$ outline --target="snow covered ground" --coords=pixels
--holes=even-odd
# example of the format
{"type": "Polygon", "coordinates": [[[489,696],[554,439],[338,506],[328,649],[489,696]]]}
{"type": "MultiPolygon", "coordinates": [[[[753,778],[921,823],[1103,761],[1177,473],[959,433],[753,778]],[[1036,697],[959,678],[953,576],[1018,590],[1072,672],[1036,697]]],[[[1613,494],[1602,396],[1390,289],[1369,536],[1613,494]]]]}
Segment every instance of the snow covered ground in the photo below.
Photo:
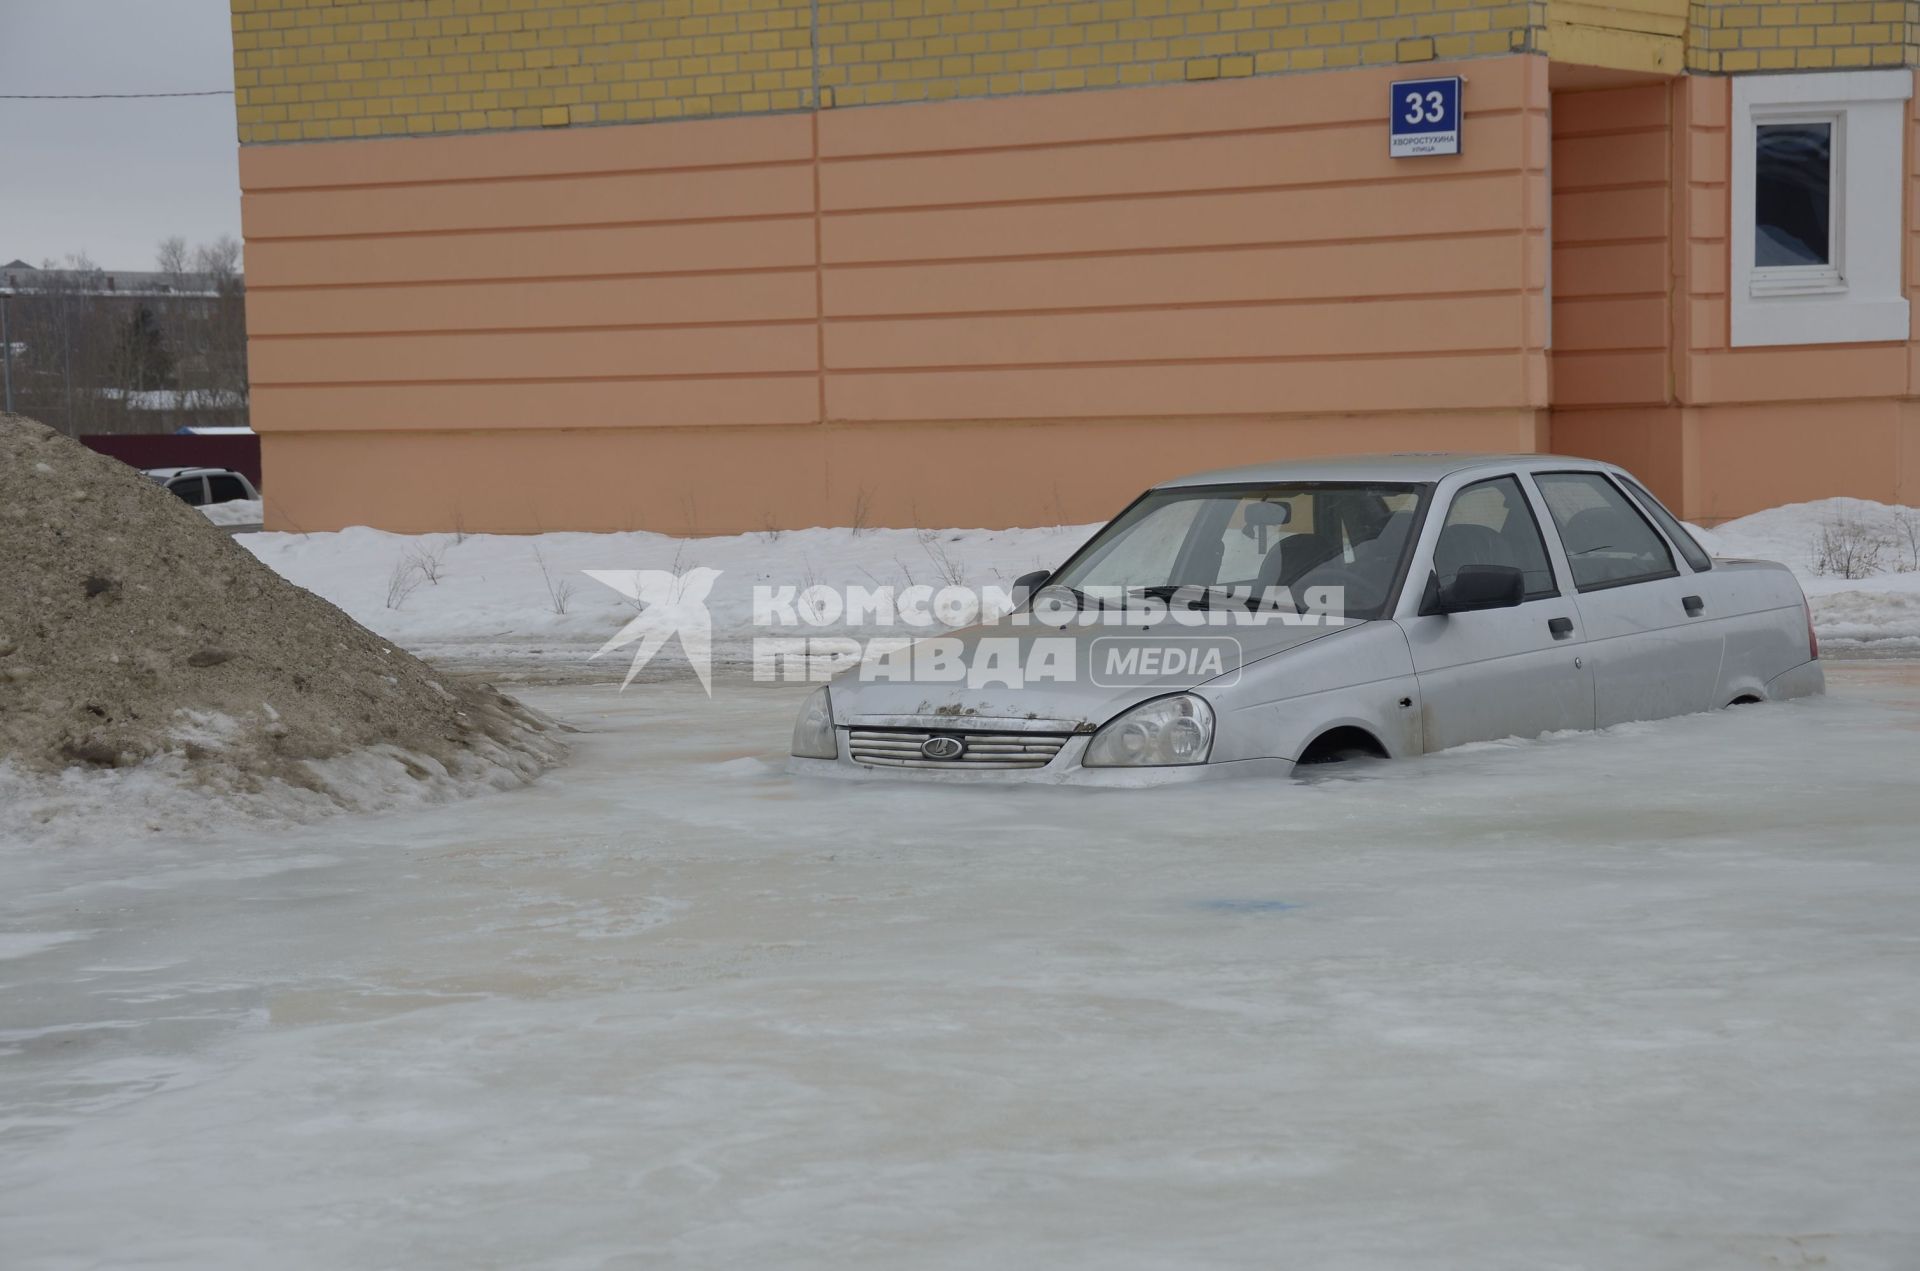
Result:
{"type": "Polygon", "coordinates": [[[300,1268],[911,1268],[1712,1269],[1800,1266],[1908,1271],[1920,1258],[1920,978],[1915,978],[1920,664],[1834,663],[1830,697],[1531,742],[1475,746],[1338,780],[1135,793],[796,783],[778,770],[799,688],[722,680],[711,703],[689,682],[534,689],[530,702],[582,726],[575,762],[532,787],[445,807],[264,835],[233,825],[188,835],[100,833],[84,850],[0,850],[0,1261],[8,1270],[300,1268]]]}
{"type": "MultiPolygon", "coordinates": [[[[402,536],[364,528],[313,534],[272,533],[243,536],[239,541],[282,575],[328,599],[374,631],[424,656],[443,660],[583,667],[590,654],[636,613],[631,600],[585,575],[585,570],[721,570],[709,599],[717,655],[745,662],[752,636],[774,634],[751,623],[754,585],[795,588],[1007,586],[1024,573],[1061,564],[1098,526],[1021,530],[886,530],[816,529],[691,540],[650,533],[549,533],[537,536],[441,535],[402,536]]],[[[880,629],[835,625],[786,634],[883,633],[880,629]]],[[[595,675],[618,675],[620,666],[597,662],[595,675]]],[[[892,628],[894,634],[933,634],[892,628]]]]}
{"type": "Polygon", "coordinates": [[[260,525],[263,521],[264,500],[232,500],[203,506],[199,510],[214,524],[224,526],[260,525]]]}
{"type": "MultiPolygon", "coordinates": [[[[551,533],[539,536],[441,535],[401,536],[358,527],[336,533],[248,535],[239,540],[279,573],[325,597],[377,632],[429,657],[506,665],[585,668],[585,658],[635,612],[629,600],[580,571],[654,569],[684,573],[698,566],[722,571],[710,599],[717,653],[743,659],[752,628],[751,594],[754,584],[806,587],[1008,586],[1023,573],[1060,564],[1099,527],[1087,525],[1019,530],[874,530],[822,529],[691,540],[641,532],[618,534],[551,533]]],[[[1897,543],[1900,512],[1919,512],[1846,498],[1777,508],[1699,533],[1709,549],[1722,556],[1760,556],[1790,563],[1814,602],[1817,628],[1830,651],[1920,652],[1920,572],[1909,548],[1897,543]],[[1872,576],[1852,580],[1815,572],[1815,548],[1824,528],[1855,523],[1888,540],[1872,576]]]]}

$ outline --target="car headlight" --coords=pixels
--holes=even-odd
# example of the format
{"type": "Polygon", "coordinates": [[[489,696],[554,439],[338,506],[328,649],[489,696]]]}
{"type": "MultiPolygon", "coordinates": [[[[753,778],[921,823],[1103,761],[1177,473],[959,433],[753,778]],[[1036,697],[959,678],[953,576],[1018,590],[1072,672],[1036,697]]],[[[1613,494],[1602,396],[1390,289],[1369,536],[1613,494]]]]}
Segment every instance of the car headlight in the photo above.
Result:
{"type": "Polygon", "coordinates": [[[837,743],[829,693],[825,685],[814,691],[807,699],[800,712],[794,727],[790,752],[793,756],[832,760],[838,757],[837,743]]]}
{"type": "Polygon", "coordinates": [[[1205,763],[1214,735],[1214,713],[1206,701],[1194,695],[1182,694],[1152,700],[1130,709],[1103,726],[1094,736],[1081,763],[1087,767],[1126,766],[1171,766],[1205,763]]]}

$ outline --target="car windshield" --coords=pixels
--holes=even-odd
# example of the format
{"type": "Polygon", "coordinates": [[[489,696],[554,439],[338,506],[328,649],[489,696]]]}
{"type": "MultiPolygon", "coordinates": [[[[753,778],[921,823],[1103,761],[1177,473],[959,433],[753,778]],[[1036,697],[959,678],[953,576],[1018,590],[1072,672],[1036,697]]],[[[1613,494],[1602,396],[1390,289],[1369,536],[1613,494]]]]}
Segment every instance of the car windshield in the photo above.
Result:
{"type": "Polygon", "coordinates": [[[1204,604],[1265,604],[1299,611],[1309,607],[1325,610],[1329,595],[1348,619],[1380,618],[1390,603],[1428,486],[1412,484],[1304,483],[1178,488],[1152,491],[1134,504],[1069,561],[1052,581],[1103,607],[1120,598],[1147,595],[1168,599],[1177,588],[1204,604]],[[1333,593],[1308,594],[1314,588],[1339,588],[1333,593]]]}

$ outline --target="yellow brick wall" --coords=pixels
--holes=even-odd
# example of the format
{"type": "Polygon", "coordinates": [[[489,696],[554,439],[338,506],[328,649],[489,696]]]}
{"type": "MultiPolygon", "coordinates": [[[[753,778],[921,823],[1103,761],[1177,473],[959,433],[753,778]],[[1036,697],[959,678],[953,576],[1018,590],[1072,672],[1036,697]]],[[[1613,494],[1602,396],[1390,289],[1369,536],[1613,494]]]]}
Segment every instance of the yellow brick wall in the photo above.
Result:
{"type": "MultiPolygon", "coordinates": [[[[816,83],[824,106],[1056,91],[1481,56],[1528,49],[1587,64],[1670,72],[1680,69],[1680,0],[1674,2],[1671,32],[1652,0],[910,0],[232,0],[239,139],[254,142],[459,132],[796,110],[812,107],[816,83]]],[[[1685,66],[1702,73],[1908,65],[1920,62],[1920,0],[1849,0],[1837,2],[1692,3],[1685,17],[1685,66]]]]}
{"type": "Polygon", "coordinates": [[[232,0],[239,140],[253,142],[458,132],[800,109],[811,104],[810,0],[640,0],[628,3],[585,3],[580,0],[232,0]]]}
{"type": "Polygon", "coordinates": [[[1524,47],[1544,5],[1496,0],[998,0],[821,0],[822,101],[838,105],[1065,90],[1489,55],[1524,47]]]}
{"type": "Polygon", "coordinates": [[[812,105],[816,71],[824,106],[1062,90],[1498,54],[1528,47],[1547,7],[1536,0],[836,0],[577,0],[232,0],[239,140],[261,142],[473,131],[805,109],[812,105]],[[812,64],[817,19],[819,65],[812,64]]]}
{"type": "Polygon", "coordinates": [[[1798,0],[1758,0],[1744,3],[1698,3],[1691,5],[1687,59],[1688,70],[1711,72],[1836,69],[1912,65],[1917,62],[1916,43],[1920,36],[1920,4],[1893,0],[1855,0],[1839,3],[1803,3],[1798,0]]]}

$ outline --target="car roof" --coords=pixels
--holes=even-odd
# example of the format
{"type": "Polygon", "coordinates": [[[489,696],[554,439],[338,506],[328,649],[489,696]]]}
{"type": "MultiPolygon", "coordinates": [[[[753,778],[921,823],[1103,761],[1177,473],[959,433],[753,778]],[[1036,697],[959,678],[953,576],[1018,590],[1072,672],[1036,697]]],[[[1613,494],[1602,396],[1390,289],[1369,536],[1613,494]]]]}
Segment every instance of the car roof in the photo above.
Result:
{"type": "Polygon", "coordinates": [[[1576,468],[1596,471],[1607,466],[1593,460],[1550,454],[1490,454],[1425,452],[1305,458],[1194,473],[1157,484],[1156,488],[1271,482],[1361,482],[1431,483],[1458,473],[1481,469],[1503,471],[1576,468]]]}
{"type": "Polygon", "coordinates": [[[175,468],[156,468],[143,470],[144,474],[150,477],[162,479],[170,479],[187,476],[229,475],[233,470],[222,468],[198,467],[179,467],[175,468]]]}

